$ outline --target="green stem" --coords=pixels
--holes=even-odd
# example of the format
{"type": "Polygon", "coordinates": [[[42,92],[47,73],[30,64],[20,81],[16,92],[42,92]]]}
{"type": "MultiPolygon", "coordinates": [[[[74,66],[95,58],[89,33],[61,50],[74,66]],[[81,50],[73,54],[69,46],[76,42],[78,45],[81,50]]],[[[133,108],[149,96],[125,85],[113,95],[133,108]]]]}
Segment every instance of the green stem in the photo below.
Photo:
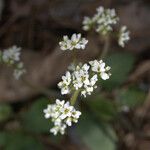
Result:
{"type": "Polygon", "coordinates": [[[103,50],[100,57],[101,59],[105,58],[106,54],[107,55],[109,48],[110,44],[110,40],[109,35],[106,35],[104,38],[104,45],[103,50]]]}
{"type": "Polygon", "coordinates": [[[73,64],[76,64],[77,62],[77,56],[76,49],[73,49],[72,57],[73,61],[73,64]]]}
{"type": "Polygon", "coordinates": [[[74,92],[70,100],[71,105],[73,106],[75,103],[79,94],[80,90],[78,90],[74,92]]]}

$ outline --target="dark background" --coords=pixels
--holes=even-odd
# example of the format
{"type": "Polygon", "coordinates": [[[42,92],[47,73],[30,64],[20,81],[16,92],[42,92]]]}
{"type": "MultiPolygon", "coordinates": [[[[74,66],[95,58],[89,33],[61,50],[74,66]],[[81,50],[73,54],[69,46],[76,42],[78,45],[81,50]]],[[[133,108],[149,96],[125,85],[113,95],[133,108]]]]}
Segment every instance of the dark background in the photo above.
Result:
{"type": "Polygon", "coordinates": [[[35,149],[39,150],[46,149],[74,150],[78,149],[85,150],[89,149],[96,150],[113,150],[117,149],[122,150],[150,150],[150,115],[149,111],[150,105],[150,87],[149,83],[150,79],[150,24],[150,0],[25,0],[0,0],[0,49],[2,50],[11,46],[16,45],[22,48],[22,59],[25,64],[27,72],[24,76],[25,82],[21,80],[16,81],[13,77],[11,70],[2,65],[0,67],[0,149],[13,150],[26,150],[35,149]],[[120,18],[120,25],[126,25],[129,29],[131,33],[131,39],[128,43],[125,48],[120,48],[115,39],[111,39],[108,56],[105,59],[112,68],[112,79],[105,83],[101,83],[102,91],[89,98],[80,104],[86,116],[82,115],[83,119],[77,128],[78,132],[74,127],[69,130],[67,135],[55,137],[49,135],[50,121],[45,121],[42,110],[48,102],[53,101],[58,97],[61,97],[56,85],[61,78],[71,61],[71,52],[65,53],[60,50],[58,43],[61,39],[63,35],[70,35],[74,33],[81,33],[90,40],[86,51],[78,51],[78,57],[79,61],[85,62],[89,60],[94,59],[102,52],[103,42],[96,34],[90,34],[82,30],[82,21],[84,16],[91,16],[95,13],[95,9],[101,5],[107,8],[115,8],[120,18]],[[86,131],[81,133],[86,125],[86,131]]]}

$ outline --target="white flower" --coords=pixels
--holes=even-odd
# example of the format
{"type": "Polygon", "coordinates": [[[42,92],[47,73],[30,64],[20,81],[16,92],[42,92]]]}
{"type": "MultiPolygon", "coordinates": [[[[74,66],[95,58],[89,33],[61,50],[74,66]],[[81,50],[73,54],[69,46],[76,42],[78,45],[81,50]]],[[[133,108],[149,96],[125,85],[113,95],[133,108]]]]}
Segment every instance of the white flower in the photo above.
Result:
{"type": "Polygon", "coordinates": [[[76,111],[74,107],[70,105],[69,101],[68,103],[67,101],[66,104],[64,100],[61,101],[58,99],[57,98],[55,104],[51,104],[47,106],[47,108],[43,110],[45,118],[47,119],[51,119],[54,124],[54,127],[49,131],[51,132],[55,135],[57,135],[58,131],[59,132],[62,134],[66,133],[65,132],[65,130],[67,126],[71,126],[72,124],[72,122],[77,123],[80,115],[81,115],[81,112],[80,111],[76,111]]]}
{"type": "Polygon", "coordinates": [[[56,119],[52,120],[53,123],[54,121],[54,126],[60,126],[62,122],[61,117],[60,119],[59,114],[56,119]]]}
{"type": "Polygon", "coordinates": [[[126,26],[122,26],[119,32],[119,36],[118,43],[121,47],[124,47],[126,42],[130,40],[129,34],[131,33],[128,31],[126,26]]]}
{"type": "Polygon", "coordinates": [[[52,109],[53,105],[48,105],[46,109],[43,110],[43,111],[45,114],[45,118],[47,119],[51,117],[52,109]]]}
{"type": "Polygon", "coordinates": [[[21,62],[17,64],[15,70],[14,68],[14,73],[13,74],[16,80],[18,80],[26,71],[24,68],[24,66],[22,62],[21,62]]]}
{"type": "Polygon", "coordinates": [[[81,89],[81,96],[82,94],[85,98],[87,94],[90,95],[97,86],[95,86],[96,83],[98,79],[97,80],[97,75],[95,74],[94,76],[90,77],[89,70],[90,66],[86,64],[84,64],[80,69],[77,65],[77,69],[76,70],[78,71],[74,71],[73,76],[73,86],[74,86],[76,90],[81,89]]]}
{"type": "Polygon", "coordinates": [[[49,131],[55,135],[57,135],[59,131],[62,135],[65,133],[66,125],[64,124],[61,125],[59,125],[52,127],[54,128],[49,129],[51,130],[49,131]]]}
{"type": "Polygon", "coordinates": [[[80,49],[80,47],[79,43],[81,38],[81,34],[73,34],[71,38],[71,42],[72,48],[71,49],[75,48],[74,47],[78,49],[80,49]]]}
{"type": "Polygon", "coordinates": [[[5,50],[4,50],[2,58],[5,63],[7,63],[14,64],[14,63],[19,61],[20,59],[20,54],[21,48],[14,46],[13,46],[9,48],[5,50]]]}
{"type": "MultiPolygon", "coordinates": [[[[68,70],[72,72],[76,70],[77,66],[76,67],[75,63],[71,63],[68,67],[68,70]]],[[[83,65],[80,61],[78,64],[78,69],[81,69],[79,68],[83,66],[83,65]]]]}
{"type": "Polygon", "coordinates": [[[71,75],[69,71],[67,71],[66,74],[66,76],[62,76],[62,78],[63,82],[67,85],[69,85],[71,81],[71,75]]]}
{"type": "Polygon", "coordinates": [[[66,50],[81,49],[85,49],[85,47],[88,42],[89,41],[84,38],[82,38],[80,33],[78,34],[73,34],[71,37],[71,39],[68,38],[68,36],[64,36],[63,39],[63,41],[59,42],[59,43],[61,50],[66,50]]]}
{"type": "Polygon", "coordinates": [[[85,84],[89,83],[89,75],[88,71],[90,66],[89,66],[86,64],[84,64],[81,68],[78,66],[77,65],[76,69],[73,73],[73,85],[75,88],[77,90],[83,86],[85,84]]]}
{"type": "Polygon", "coordinates": [[[74,66],[73,67],[72,73],[69,73],[69,78],[71,78],[71,80],[69,80],[69,84],[67,84],[65,83],[66,79],[66,76],[62,78],[64,80],[60,82],[59,83],[58,85],[61,90],[62,95],[63,94],[67,94],[71,92],[73,90],[80,90],[82,96],[83,95],[85,98],[87,95],[91,95],[91,94],[97,86],[96,84],[98,80],[98,75],[104,80],[110,79],[109,78],[111,74],[109,73],[110,67],[105,65],[105,64],[101,59],[100,61],[94,60],[89,62],[90,65],[86,64],[74,66]],[[89,66],[91,65],[91,67],[89,66]]]}
{"type": "Polygon", "coordinates": [[[100,74],[102,79],[105,80],[109,79],[110,75],[109,74],[105,72],[101,72],[100,74]]]}
{"type": "Polygon", "coordinates": [[[88,31],[92,28],[95,22],[93,18],[88,17],[84,17],[82,24],[83,24],[83,30],[88,31]]]}
{"type": "Polygon", "coordinates": [[[63,36],[63,41],[59,42],[59,43],[61,50],[67,50],[71,48],[71,40],[69,40],[68,36],[63,36]]]}
{"type": "Polygon", "coordinates": [[[25,70],[22,62],[18,62],[20,61],[20,54],[21,48],[14,46],[13,46],[9,48],[4,50],[3,52],[0,52],[0,62],[5,63],[5,64],[14,68],[13,76],[18,80],[20,77],[21,76],[27,71],[25,70]]]}
{"type": "Polygon", "coordinates": [[[86,73],[89,69],[90,67],[90,66],[86,64],[84,64],[82,68],[86,73]]]}
{"type": "Polygon", "coordinates": [[[76,64],[72,63],[68,66],[68,70],[70,71],[74,71],[75,69],[75,65],[76,64]]]}
{"type": "Polygon", "coordinates": [[[105,8],[101,6],[97,8],[97,12],[94,16],[90,18],[91,17],[84,17],[83,24],[83,30],[87,31],[91,29],[91,28],[95,28],[96,32],[103,34],[101,35],[105,35],[109,32],[113,30],[113,25],[114,25],[118,22],[119,18],[118,18],[114,9],[103,9],[105,8]]]}
{"type": "Polygon", "coordinates": [[[72,112],[72,116],[74,120],[75,119],[74,123],[75,122],[78,121],[79,117],[80,117],[81,113],[80,111],[76,111],[75,108],[72,112]]]}
{"type": "Polygon", "coordinates": [[[102,60],[98,61],[99,60],[93,60],[95,61],[90,61],[89,64],[78,65],[76,66],[77,67],[73,66],[72,73],[69,73],[69,78],[72,80],[69,80],[69,84],[65,84],[67,83],[65,82],[67,77],[66,76],[68,75],[62,77],[63,80],[61,82],[60,81],[58,85],[61,90],[62,95],[63,94],[67,94],[71,92],[72,91],[79,90],[84,97],[88,96],[86,95],[91,95],[91,94],[97,87],[96,82],[97,84],[98,79],[98,75],[104,80],[110,79],[109,78],[111,74],[109,73],[110,67],[105,65],[105,64],[102,60]]]}
{"type": "Polygon", "coordinates": [[[89,81],[88,83],[84,85],[84,90],[81,91],[81,96],[82,94],[85,98],[87,94],[90,95],[91,95],[91,94],[94,90],[94,89],[98,87],[95,85],[98,80],[96,73],[89,81]]]}
{"type": "Polygon", "coordinates": [[[125,105],[122,105],[124,106],[120,106],[122,107],[120,108],[122,112],[128,113],[130,110],[129,106],[125,105]]]}
{"type": "Polygon", "coordinates": [[[92,86],[95,85],[98,79],[97,75],[95,75],[90,79],[90,83],[92,86]]]}
{"type": "Polygon", "coordinates": [[[69,126],[72,126],[72,118],[70,117],[68,117],[65,122],[67,122],[65,123],[69,126]]]}
{"type": "Polygon", "coordinates": [[[97,26],[96,31],[104,35],[108,33],[108,32],[113,30],[112,25],[115,25],[118,21],[119,20],[117,16],[116,17],[116,13],[114,9],[104,9],[103,7],[99,7],[97,10],[97,16],[96,14],[97,22],[97,26]]]}
{"type": "Polygon", "coordinates": [[[57,108],[60,108],[64,106],[65,102],[64,100],[60,101],[59,99],[56,99],[56,102],[57,108]]]}
{"type": "Polygon", "coordinates": [[[62,81],[58,83],[58,87],[61,88],[61,93],[62,95],[70,93],[69,84],[70,86],[71,80],[71,75],[69,71],[67,71],[65,76],[62,76],[62,81]]]}
{"type": "Polygon", "coordinates": [[[107,72],[110,70],[110,67],[105,65],[105,64],[101,59],[100,61],[94,60],[95,61],[90,61],[89,64],[91,65],[93,73],[94,72],[95,72],[99,73],[102,79],[105,80],[109,79],[110,75],[111,74],[107,72]]]}
{"type": "Polygon", "coordinates": [[[69,102],[66,102],[62,110],[61,111],[62,113],[60,117],[62,119],[64,119],[68,117],[71,117],[73,108],[73,106],[70,106],[69,102]]]}
{"type": "Polygon", "coordinates": [[[100,6],[96,9],[97,13],[97,14],[102,15],[100,14],[104,13],[104,7],[103,6],[100,6]]]}

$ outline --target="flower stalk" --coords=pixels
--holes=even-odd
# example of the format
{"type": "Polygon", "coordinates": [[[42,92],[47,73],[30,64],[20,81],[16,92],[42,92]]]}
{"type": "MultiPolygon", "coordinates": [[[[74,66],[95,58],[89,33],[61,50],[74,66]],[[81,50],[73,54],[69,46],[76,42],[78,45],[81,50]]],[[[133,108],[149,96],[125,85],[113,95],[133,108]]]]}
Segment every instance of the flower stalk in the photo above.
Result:
{"type": "Polygon", "coordinates": [[[109,50],[110,43],[110,39],[109,35],[105,35],[107,36],[104,36],[104,44],[102,52],[100,57],[101,59],[105,58],[109,50]]]}
{"type": "Polygon", "coordinates": [[[80,90],[76,90],[73,94],[70,100],[70,103],[72,106],[75,105],[76,102],[79,94],[80,92],[80,90]]]}

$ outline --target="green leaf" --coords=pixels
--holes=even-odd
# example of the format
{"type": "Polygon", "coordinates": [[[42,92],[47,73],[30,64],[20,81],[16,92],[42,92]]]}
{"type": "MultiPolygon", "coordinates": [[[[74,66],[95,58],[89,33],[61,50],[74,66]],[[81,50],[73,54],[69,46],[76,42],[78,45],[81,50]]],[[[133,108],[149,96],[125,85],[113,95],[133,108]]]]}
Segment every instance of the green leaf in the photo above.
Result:
{"type": "Polygon", "coordinates": [[[94,96],[87,100],[87,102],[90,108],[95,114],[96,115],[102,120],[105,121],[109,121],[113,119],[114,119],[117,114],[117,110],[113,103],[110,100],[100,96],[94,96]]]}
{"type": "Polygon", "coordinates": [[[1,146],[6,150],[31,150],[35,149],[38,150],[44,150],[44,148],[42,144],[37,140],[30,136],[24,135],[22,133],[18,133],[2,132],[4,133],[0,133],[0,146],[1,146]]]}
{"type": "Polygon", "coordinates": [[[6,121],[6,120],[10,118],[13,112],[11,106],[7,104],[1,104],[0,107],[0,122],[6,121]]]}
{"type": "Polygon", "coordinates": [[[138,106],[140,106],[144,101],[146,97],[146,94],[142,91],[138,89],[129,88],[129,89],[120,90],[118,93],[118,99],[121,105],[125,105],[131,108],[138,106]]]}
{"type": "Polygon", "coordinates": [[[132,54],[128,53],[116,53],[111,55],[106,58],[106,64],[110,66],[111,68],[111,74],[112,74],[109,80],[104,81],[100,82],[102,83],[102,87],[103,87],[109,90],[113,90],[112,89],[117,87],[121,85],[127,78],[130,71],[132,70],[134,62],[135,62],[135,58],[132,54]]]}
{"type": "Polygon", "coordinates": [[[28,111],[23,113],[21,117],[22,117],[22,124],[25,129],[26,130],[30,132],[39,133],[48,133],[50,128],[50,124],[51,124],[50,120],[45,119],[44,116],[43,109],[44,109],[48,106],[46,105],[50,102],[46,99],[40,99],[36,101],[35,101],[29,109],[28,111]]]}
{"type": "Polygon", "coordinates": [[[1,132],[0,130],[0,147],[4,146],[7,142],[7,134],[5,132],[1,132]]]}
{"type": "Polygon", "coordinates": [[[117,140],[116,136],[114,131],[110,126],[106,125],[102,127],[95,122],[88,116],[85,114],[84,113],[84,117],[81,118],[79,122],[77,127],[76,128],[76,132],[79,137],[80,137],[82,142],[91,150],[116,150],[116,144],[115,144],[117,140]]]}

